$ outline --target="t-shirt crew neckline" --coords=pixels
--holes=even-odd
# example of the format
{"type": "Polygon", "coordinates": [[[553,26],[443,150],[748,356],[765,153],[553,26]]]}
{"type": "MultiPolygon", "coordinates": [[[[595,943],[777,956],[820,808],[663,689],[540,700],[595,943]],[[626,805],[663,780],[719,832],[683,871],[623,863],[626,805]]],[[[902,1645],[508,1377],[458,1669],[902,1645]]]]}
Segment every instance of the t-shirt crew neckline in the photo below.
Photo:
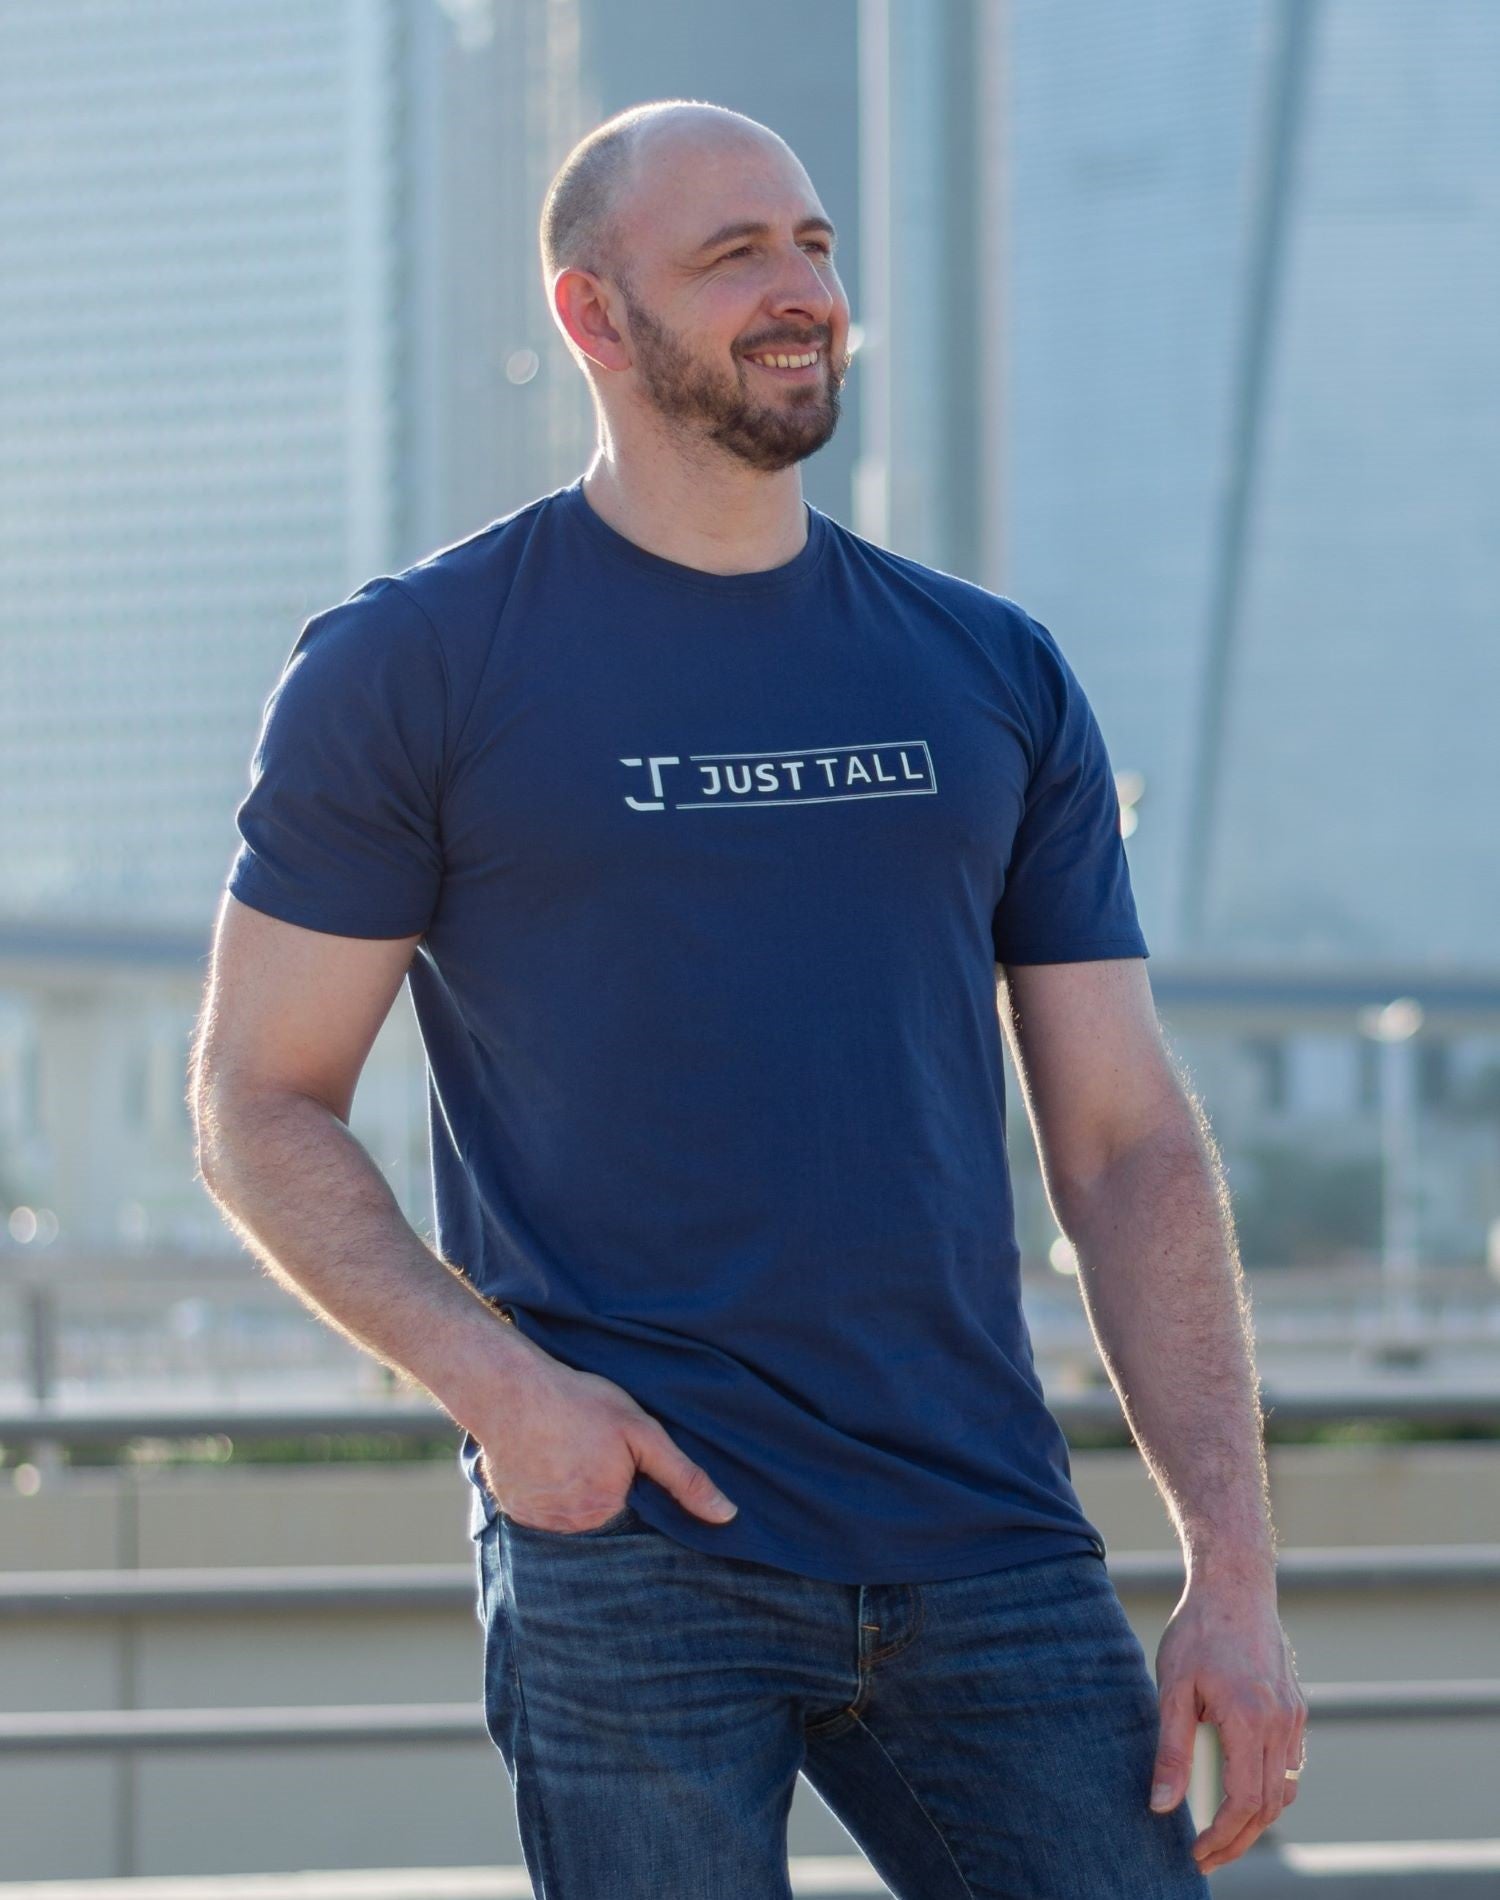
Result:
{"type": "Polygon", "coordinates": [[[668,559],[637,544],[604,521],[584,495],[582,475],[557,492],[557,498],[589,537],[610,557],[664,582],[711,595],[750,596],[777,593],[800,585],[812,576],[822,560],[828,538],[827,519],[819,510],[803,500],[807,516],[807,536],[803,546],[790,561],[769,569],[719,575],[668,559]]]}

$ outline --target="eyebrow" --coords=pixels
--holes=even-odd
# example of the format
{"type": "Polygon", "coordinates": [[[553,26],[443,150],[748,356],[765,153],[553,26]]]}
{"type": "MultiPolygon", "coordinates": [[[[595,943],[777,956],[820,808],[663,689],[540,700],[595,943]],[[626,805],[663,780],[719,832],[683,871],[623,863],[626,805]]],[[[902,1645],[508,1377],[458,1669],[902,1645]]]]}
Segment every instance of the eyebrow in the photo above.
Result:
{"type": "MultiPolygon", "coordinates": [[[[759,237],[769,235],[772,227],[764,222],[752,221],[739,221],[725,225],[697,246],[692,255],[698,255],[736,238],[751,236],[759,237]]],[[[831,222],[824,217],[813,215],[801,219],[795,228],[799,232],[815,228],[823,232],[836,244],[836,232],[831,222]]]]}

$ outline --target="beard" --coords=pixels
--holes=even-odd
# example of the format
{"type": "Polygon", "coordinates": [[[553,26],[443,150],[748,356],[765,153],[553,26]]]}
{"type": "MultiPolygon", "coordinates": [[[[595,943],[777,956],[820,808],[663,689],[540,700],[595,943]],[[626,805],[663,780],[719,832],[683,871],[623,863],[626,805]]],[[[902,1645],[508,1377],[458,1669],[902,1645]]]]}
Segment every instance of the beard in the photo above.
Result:
{"type": "Polygon", "coordinates": [[[749,369],[723,373],[699,360],[681,337],[664,324],[621,283],[620,288],[629,319],[636,360],[646,394],[658,413],[670,423],[684,425],[747,465],[763,472],[778,472],[812,455],[833,437],[840,417],[840,397],[850,358],[837,364],[823,351],[824,377],[820,383],[792,384],[776,400],[759,401],[746,386],[749,369]]]}

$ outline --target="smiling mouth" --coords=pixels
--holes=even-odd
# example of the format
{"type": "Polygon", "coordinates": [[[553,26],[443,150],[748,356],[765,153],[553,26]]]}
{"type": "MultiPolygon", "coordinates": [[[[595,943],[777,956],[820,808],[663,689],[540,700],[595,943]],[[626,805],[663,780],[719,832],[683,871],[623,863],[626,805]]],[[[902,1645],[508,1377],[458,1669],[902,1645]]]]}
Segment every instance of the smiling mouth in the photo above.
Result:
{"type": "Polygon", "coordinates": [[[790,358],[790,362],[784,365],[766,360],[761,355],[747,355],[745,360],[766,373],[785,380],[808,381],[815,379],[823,366],[824,353],[821,348],[814,352],[781,352],[767,353],[790,358]],[[810,354],[814,359],[809,363],[804,360],[810,354]]]}

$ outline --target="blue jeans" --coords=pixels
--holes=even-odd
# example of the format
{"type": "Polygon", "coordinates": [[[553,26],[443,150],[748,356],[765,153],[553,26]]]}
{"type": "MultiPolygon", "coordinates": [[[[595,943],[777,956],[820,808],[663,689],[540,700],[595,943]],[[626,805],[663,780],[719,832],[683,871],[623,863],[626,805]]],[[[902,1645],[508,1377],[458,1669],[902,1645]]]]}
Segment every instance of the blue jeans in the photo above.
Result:
{"type": "Polygon", "coordinates": [[[756,1562],[699,1553],[654,1529],[631,1506],[580,1534],[535,1530],[502,1513],[478,1536],[486,1725],[511,1777],[522,1849],[537,1900],[790,1900],[786,1820],[800,1771],[900,1900],[1205,1900],[1211,1890],[1190,1854],[1195,1830],[1185,1802],[1165,1816],[1147,1807],[1160,1716],[1153,1678],[1100,1556],[1089,1548],[960,1579],[858,1586],[807,1578],[756,1562]]]}

